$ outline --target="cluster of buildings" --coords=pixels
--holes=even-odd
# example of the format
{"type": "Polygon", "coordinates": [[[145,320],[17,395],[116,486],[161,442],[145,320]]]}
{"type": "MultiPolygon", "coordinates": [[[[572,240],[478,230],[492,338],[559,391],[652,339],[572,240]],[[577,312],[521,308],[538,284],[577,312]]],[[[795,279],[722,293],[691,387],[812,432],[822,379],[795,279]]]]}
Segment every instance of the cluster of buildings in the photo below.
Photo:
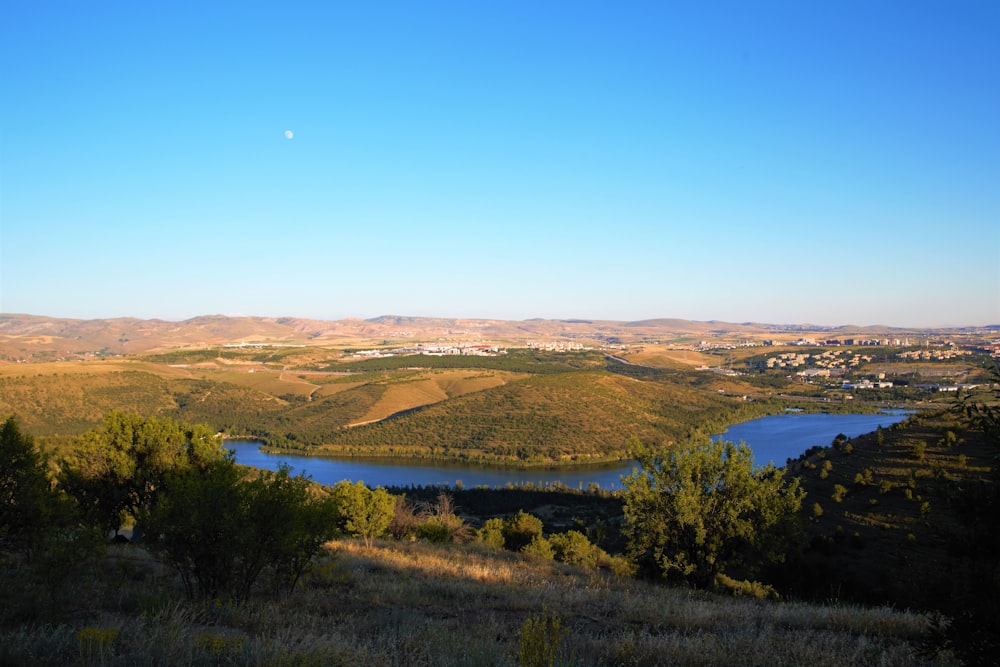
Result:
{"type": "Polygon", "coordinates": [[[399,356],[425,355],[432,356],[499,356],[507,354],[507,350],[497,345],[489,344],[458,343],[454,344],[429,344],[421,343],[414,347],[396,348],[388,351],[376,349],[356,351],[352,356],[356,358],[381,358],[399,356]]]}
{"type": "Polygon", "coordinates": [[[527,343],[527,348],[549,351],[564,352],[589,350],[594,348],[584,346],[580,343],[541,341],[531,341],[527,343]]]}
{"type": "MultiPolygon", "coordinates": [[[[781,368],[795,368],[808,365],[813,366],[811,370],[826,371],[825,376],[833,375],[832,371],[841,371],[859,366],[864,363],[871,362],[873,358],[868,355],[862,355],[844,350],[830,350],[819,354],[791,353],[783,353],[766,359],[766,365],[768,369],[781,368]]],[[[825,375],[817,372],[812,375],[825,375]]]]}
{"type": "Polygon", "coordinates": [[[853,383],[847,382],[843,383],[842,388],[845,389],[858,389],[862,390],[867,389],[876,389],[889,388],[893,387],[893,382],[882,379],[874,380],[868,379],[864,379],[853,383]]]}
{"type": "Polygon", "coordinates": [[[939,361],[951,359],[971,354],[971,351],[951,348],[946,349],[926,349],[909,351],[898,353],[896,356],[901,359],[918,361],[919,360],[935,360],[939,361]]]}
{"type": "Polygon", "coordinates": [[[800,338],[794,342],[786,343],[780,343],[773,341],[765,341],[765,345],[779,345],[783,344],[787,345],[820,347],[829,346],[884,346],[903,347],[912,345],[909,338],[859,339],[853,338],[820,340],[807,338],[800,338]]]}

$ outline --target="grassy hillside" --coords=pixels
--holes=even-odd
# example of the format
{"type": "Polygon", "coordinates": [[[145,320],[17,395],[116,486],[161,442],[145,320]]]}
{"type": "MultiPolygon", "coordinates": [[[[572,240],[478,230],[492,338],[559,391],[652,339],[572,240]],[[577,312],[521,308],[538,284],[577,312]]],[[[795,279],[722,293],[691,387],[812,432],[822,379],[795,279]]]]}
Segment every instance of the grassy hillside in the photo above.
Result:
{"type": "Polygon", "coordinates": [[[148,415],[160,413],[176,407],[170,389],[171,381],[150,372],[115,369],[100,369],[96,372],[75,372],[0,376],[0,415],[15,414],[26,429],[40,436],[77,435],[99,423],[105,414],[115,410],[124,410],[148,415]]]}
{"type": "Polygon", "coordinates": [[[331,454],[398,456],[434,456],[478,461],[532,463],[602,460],[628,457],[626,442],[633,435],[645,441],[668,443],[685,437],[695,430],[738,420],[765,408],[741,403],[721,395],[665,381],[642,381],[605,371],[581,371],[536,376],[442,402],[383,421],[336,433],[320,449],[331,454]]]}
{"type": "Polygon", "coordinates": [[[243,607],[186,602],[172,573],[134,547],[113,547],[105,565],[77,578],[69,588],[30,579],[25,571],[8,571],[0,588],[0,663],[15,665],[120,665],[143,664],[497,666],[541,664],[518,660],[519,648],[539,658],[550,645],[563,665],[802,665],[839,667],[877,664],[891,666],[954,664],[946,655],[932,660],[917,653],[931,626],[929,616],[887,609],[771,602],[724,597],[661,586],[472,545],[379,542],[370,550],[353,541],[331,542],[326,559],[290,597],[272,597],[262,592],[243,607]],[[532,636],[522,630],[526,621],[547,619],[553,613],[560,621],[559,631],[532,636]]]}
{"type": "Polygon", "coordinates": [[[207,424],[230,435],[263,437],[276,446],[341,455],[428,456],[445,459],[526,464],[585,462],[626,458],[628,439],[633,435],[649,442],[672,442],[702,428],[704,432],[777,409],[765,402],[750,404],[722,394],[741,394],[745,388],[722,376],[620,363],[593,352],[564,354],[525,350],[503,357],[400,357],[319,365],[321,369],[288,370],[256,355],[269,356],[269,351],[231,349],[178,352],[157,356],[162,363],[117,360],[0,366],[0,414],[16,414],[25,428],[42,437],[75,436],[98,424],[104,415],[117,410],[207,424]]]}
{"type": "Polygon", "coordinates": [[[957,504],[959,490],[991,482],[991,468],[996,465],[997,444],[980,431],[965,430],[952,413],[946,411],[912,418],[883,431],[855,438],[838,447],[828,447],[815,452],[789,467],[788,474],[799,475],[808,494],[803,508],[811,540],[801,575],[801,589],[810,588],[815,596],[840,596],[875,602],[891,601],[900,605],[938,608],[950,606],[960,595],[970,595],[968,575],[974,562],[962,544],[968,539],[967,510],[957,504]]]}

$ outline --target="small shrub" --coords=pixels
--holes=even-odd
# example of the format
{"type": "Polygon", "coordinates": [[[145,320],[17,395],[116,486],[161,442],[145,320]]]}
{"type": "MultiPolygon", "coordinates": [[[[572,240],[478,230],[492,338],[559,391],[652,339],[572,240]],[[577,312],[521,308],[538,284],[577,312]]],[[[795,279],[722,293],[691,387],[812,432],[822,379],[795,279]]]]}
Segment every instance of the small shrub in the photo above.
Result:
{"type": "Polygon", "coordinates": [[[522,667],[554,667],[561,656],[561,644],[566,634],[560,618],[543,607],[541,614],[529,616],[523,623],[518,634],[518,664],[522,667]]]}
{"type": "Polygon", "coordinates": [[[856,474],[854,480],[854,484],[861,486],[871,486],[874,482],[874,471],[870,468],[865,468],[864,470],[856,474]]]}
{"type": "Polygon", "coordinates": [[[451,531],[448,526],[439,522],[436,519],[432,518],[418,525],[416,533],[416,537],[421,540],[425,540],[434,543],[446,543],[450,541],[451,531]]]}
{"type": "Polygon", "coordinates": [[[621,577],[633,577],[637,574],[638,568],[636,564],[628,558],[622,555],[609,555],[603,552],[599,560],[599,567],[609,569],[614,574],[621,577]]]}
{"type": "Polygon", "coordinates": [[[744,596],[752,597],[760,600],[771,599],[779,599],[780,597],[776,590],[770,586],[757,581],[741,580],[735,580],[722,573],[718,573],[715,579],[716,588],[729,592],[731,595],[739,597],[744,596]]]}
{"type": "Polygon", "coordinates": [[[917,460],[922,462],[925,458],[927,445],[925,441],[920,440],[912,443],[911,448],[911,455],[917,460]]]}
{"type": "Polygon", "coordinates": [[[600,553],[599,549],[589,541],[585,535],[576,530],[570,530],[563,533],[553,534],[548,538],[554,552],[556,560],[569,564],[582,567],[593,568],[597,566],[600,553]]]}
{"type": "Polygon", "coordinates": [[[515,516],[505,521],[503,531],[506,548],[512,551],[521,551],[536,538],[540,538],[543,533],[543,525],[542,520],[520,509],[515,516]]]}
{"type": "Polygon", "coordinates": [[[818,519],[823,516],[824,511],[819,502],[814,502],[812,509],[812,515],[814,519],[818,519]]]}
{"type": "Polygon", "coordinates": [[[547,560],[554,560],[555,553],[549,541],[541,535],[536,535],[529,544],[522,548],[521,552],[535,556],[547,560]]]}
{"type": "Polygon", "coordinates": [[[848,491],[847,488],[840,484],[834,484],[834,491],[832,495],[833,500],[838,503],[842,502],[848,491]]]}
{"type": "Polygon", "coordinates": [[[417,530],[421,520],[416,507],[403,495],[395,497],[394,514],[388,530],[394,539],[402,541],[411,541],[416,538],[417,530]]]}
{"type": "Polygon", "coordinates": [[[505,545],[504,530],[504,521],[499,518],[489,518],[477,532],[478,539],[490,547],[497,549],[503,549],[505,545]]]}

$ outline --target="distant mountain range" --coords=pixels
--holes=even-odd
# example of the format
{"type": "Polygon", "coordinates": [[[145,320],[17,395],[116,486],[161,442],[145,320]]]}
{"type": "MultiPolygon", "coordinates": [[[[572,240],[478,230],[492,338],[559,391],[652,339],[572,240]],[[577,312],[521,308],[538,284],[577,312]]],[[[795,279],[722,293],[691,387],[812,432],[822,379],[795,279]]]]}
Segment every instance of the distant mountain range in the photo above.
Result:
{"type": "MultiPolygon", "coordinates": [[[[757,338],[820,335],[842,336],[847,335],[875,336],[879,334],[901,335],[907,332],[928,334],[931,330],[844,326],[832,328],[809,325],[781,325],[754,323],[705,322],[663,318],[629,322],[605,320],[569,319],[565,320],[535,319],[518,321],[479,319],[385,316],[368,319],[317,320],[291,317],[256,317],[202,316],[182,321],[124,318],[82,320],[21,314],[0,314],[0,358],[12,359],[25,358],[137,353],[197,346],[214,346],[227,344],[348,345],[414,342],[424,340],[484,340],[513,343],[534,340],[573,339],[583,343],[618,342],[625,344],[654,340],[666,342],[677,339],[735,337],[757,338]]],[[[968,328],[944,330],[954,332],[972,330],[968,328]]]]}

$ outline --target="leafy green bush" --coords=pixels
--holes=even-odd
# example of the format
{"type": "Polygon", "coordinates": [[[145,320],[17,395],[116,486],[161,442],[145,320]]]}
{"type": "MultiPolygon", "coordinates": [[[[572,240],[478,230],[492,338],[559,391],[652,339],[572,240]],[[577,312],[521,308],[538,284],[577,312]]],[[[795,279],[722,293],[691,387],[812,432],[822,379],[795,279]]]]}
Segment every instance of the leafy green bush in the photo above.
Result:
{"type": "Polygon", "coordinates": [[[780,599],[777,591],[772,587],[757,581],[737,580],[720,573],[715,577],[715,588],[726,591],[735,596],[747,596],[762,600],[767,599],[780,599]]]}
{"type": "Polygon", "coordinates": [[[522,550],[537,538],[541,538],[543,534],[543,523],[540,519],[519,509],[517,514],[504,522],[503,532],[505,548],[516,552],[522,550]]]}
{"type": "Polygon", "coordinates": [[[505,545],[504,528],[504,521],[500,518],[495,517],[486,520],[483,525],[477,532],[478,539],[494,549],[503,549],[505,545]]]}
{"type": "Polygon", "coordinates": [[[141,516],[147,530],[149,548],[177,570],[190,597],[218,598],[226,595],[239,602],[245,600],[263,571],[270,571],[276,589],[290,591],[324,543],[336,534],[337,507],[331,498],[313,496],[308,479],[302,476],[292,477],[287,466],[274,473],[262,472],[252,480],[227,457],[200,468],[183,468],[167,474],[151,505],[141,516]]]}
{"type": "Polygon", "coordinates": [[[554,534],[549,536],[548,540],[554,552],[555,559],[561,562],[582,567],[596,568],[601,552],[599,548],[592,544],[585,535],[575,530],[570,530],[563,533],[554,534]]]}
{"type": "Polygon", "coordinates": [[[367,547],[371,547],[373,540],[385,534],[392,522],[395,512],[395,499],[383,488],[370,489],[361,481],[354,483],[344,481],[335,485],[331,491],[339,511],[337,522],[338,528],[345,534],[361,537],[367,547]]]}
{"type": "Polygon", "coordinates": [[[551,544],[546,538],[541,535],[536,535],[529,544],[525,546],[521,549],[521,553],[532,555],[545,560],[553,560],[555,554],[551,544]]]}
{"type": "Polygon", "coordinates": [[[659,570],[665,577],[679,577],[702,587],[711,585],[716,575],[731,566],[740,566],[750,572],[769,564],[781,562],[802,545],[803,540],[799,512],[804,495],[796,479],[786,483],[781,471],[770,466],[756,470],[749,447],[721,441],[710,441],[702,445],[691,446],[675,445],[660,454],[635,442],[635,457],[642,468],[625,479],[624,510],[626,523],[623,531],[629,542],[629,552],[640,564],[659,570]]]}

